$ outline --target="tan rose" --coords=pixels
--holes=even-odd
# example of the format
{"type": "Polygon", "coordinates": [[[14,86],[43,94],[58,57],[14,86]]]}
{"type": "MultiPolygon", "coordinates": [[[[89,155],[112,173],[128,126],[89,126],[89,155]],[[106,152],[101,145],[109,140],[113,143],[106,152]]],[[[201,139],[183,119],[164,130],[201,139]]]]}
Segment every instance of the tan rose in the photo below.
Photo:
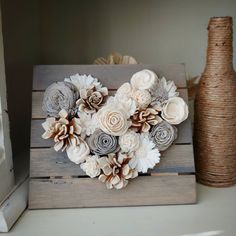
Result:
{"type": "Polygon", "coordinates": [[[97,116],[97,117],[101,130],[108,134],[116,136],[120,136],[126,133],[126,132],[132,123],[128,120],[129,116],[125,110],[117,103],[111,103],[105,106],[104,106],[98,111],[97,116]]]}

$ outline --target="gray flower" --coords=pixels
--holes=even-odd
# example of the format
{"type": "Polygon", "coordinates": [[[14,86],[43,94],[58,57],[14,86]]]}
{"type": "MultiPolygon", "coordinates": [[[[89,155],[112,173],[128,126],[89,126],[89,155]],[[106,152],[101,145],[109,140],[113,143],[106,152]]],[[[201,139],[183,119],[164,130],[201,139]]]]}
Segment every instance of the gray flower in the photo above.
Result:
{"type": "Polygon", "coordinates": [[[59,117],[58,113],[63,109],[64,109],[71,115],[73,115],[73,108],[75,105],[76,101],[78,98],[78,92],[75,86],[72,84],[65,82],[56,82],[52,84],[46,89],[46,90],[44,94],[42,108],[45,113],[49,116],[55,117],[59,117]]]}
{"type": "Polygon", "coordinates": [[[173,142],[177,137],[177,129],[176,127],[171,125],[167,122],[166,121],[162,121],[162,122],[152,127],[150,134],[150,137],[151,139],[160,151],[163,151],[167,149],[173,142]]]}
{"type": "Polygon", "coordinates": [[[114,152],[118,151],[118,138],[114,136],[107,134],[101,130],[99,129],[100,130],[96,130],[91,136],[87,138],[87,142],[90,148],[92,153],[99,155],[105,155],[111,153],[116,153],[114,152]]]}

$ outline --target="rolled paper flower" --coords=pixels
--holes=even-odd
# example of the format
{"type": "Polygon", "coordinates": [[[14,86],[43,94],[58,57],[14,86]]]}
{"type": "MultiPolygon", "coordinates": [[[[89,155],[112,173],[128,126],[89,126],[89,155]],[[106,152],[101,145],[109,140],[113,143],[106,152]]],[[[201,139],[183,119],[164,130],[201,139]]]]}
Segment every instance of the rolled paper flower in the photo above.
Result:
{"type": "Polygon", "coordinates": [[[87,142],[89,146],[92,153],[99,155],[105,155],[110,153],[114,153],[119,149],[117,137],[104,133],[102,130],[98,129],[89,137],[87,138],[87,142]]]}
{"type": "Polygon", "coordinates": [[[162,118],[165,120],[169,123],[175,125],[179,124],[185,120],[187,119],[189,111],[188,112],[188,107],[184,100],[182,98],[178,97],[173,97],[166,101],[162,106],[162,118]]]}
{"type": "Polygon", "coordinates": [[[173,142],[177,137],[177,128],[171,125],[167,122],[166,121],[162,121],[162,122],[152,127],[150,134],[150,137],[151,139],[160,151],[163,151],[167,149],[173,142]]]}
{"type": "Polygon", "coordinates": [[[65,82],[56,82],[52,84],[46,89],[46,90],[44,94],[42,108],[45,113],[49,116],[58,118],[59,116],[59,112],[63,109],[67,111],[70,115],[74,115],[72,113],[74,112],[73,109],[78,98],[78,92],[76,88],[73,84],[65,82]]]}
{"type": "Polygon", "coordinates": [[[151,89],[157,82],[158,78],[156,74],[152,71],[146,69],[135,73],[132,77],[131,80],[131,84],[133,88],[141,90],[151,89]]]}

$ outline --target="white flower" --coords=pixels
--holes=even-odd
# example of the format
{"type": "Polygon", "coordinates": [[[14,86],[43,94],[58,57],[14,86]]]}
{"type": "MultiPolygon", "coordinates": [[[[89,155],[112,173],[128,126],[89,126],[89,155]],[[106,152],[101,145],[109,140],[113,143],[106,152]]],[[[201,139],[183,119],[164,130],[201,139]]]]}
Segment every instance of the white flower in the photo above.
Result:
{"type": "Polygon", "coordinates": [[[139,148],[140,140],[139,134],[131,130],[129,130],[123,135],[119,137],[119,144],[123,152],[132,152],[138,149],[139,148]]]}
{"type": "Polygon", "coordinates": [[[158,77],[157,76],[153,71],[145,69],[145,70],[140,71],[135,73],[131,78],[131,84],[133,88],[142,90],[151,89],[157,82],[158,77]]]}
{"type": "Polygon", "coordinates": [[[109,97],[107,104],[114,104],[112,105],[118,104],[124,110],[125,110],[128,115],[128,116],[132,116],[135,112],[137,109],[136,103],[135,100],[130,97],[128,97],[124,95],[118,93],[117,95],[116,93],[114,97],[109,97]]]}
{"type": "Polygon", "coordinates": [[[89,136],[95,132],[95,130],[99,128],[99,125],[96,116],[96,112],[95,114],[91,114],[83,112],[78,112],[79,120],[78,118],[78,123],[82,129],[81,135],[84,139],[86,137],[84,136],[89,136]]]}
{"type": "Polygon", "coordinates": [[[83,139],[79,137],[79,144],[77,139],[76,141],[77,143],[75,144],[72,140],[72,144],[69,146],[68,146],[66,150],[68,158],[73,162],[76,164],[79,164],[85,161],[90,152],[90,150],[87,144],[83,139]]]}
{"type": "Polygon", "coordinates": [[[174,82],[175,81],[167,81],[164,76],[160,79],[159,79],[155,86],[152,88],[150,90],[152,97],[152,101],[151,105],[157,108],[161,108],[162,103],[170,98],[179,96],[179,92],[176,92],[177,87],[176,86],[174,82]]]}
{"type": "Polygon", "coordinates": [[[128,114],[126,109],[123,108],[121,104],[114,102],[115,103],[110,103],[102,107],[97,113],[97,117],[99,124],[101,130],[108,134],[116,136],[120,136],[126,133],[131,124],[131,122],[129,119],[129,114],[128,114]]]}
{"type": "Polygon", "coordinates": [[[178,97],[174,97],[172,98],[171,98],[165,102],[164,103],[162,107],[162,118],[171,124],[175,125],[179,124],[185,120],[187,119],[189,111],[188,112],[188,107],[184,100],[182,98],[178,97]]]}
{"type": "Polygon", "coordinates": [[[140,137],[140,144],[139,148],[135,151],[133,153],[133,158],[130,160],[129,165],[132,167],[130,168],[134,168],[139,172],[146,173],[148,169],[149,168],[153,168],[156,164],[160,162],[160,154],[158,149],[156,147],[155,149],[155,144],[150,140],[147,134],[141,134],[140,137]]]}
{"type": "Polygon", "coordinates": [[[88,89],[92,87],[90,86],[95,86],[96,88],[96,90],[100,90],[102,88],[102,84],[98,81],[98,79],[93,77],[90,75],[85,75],[87,74],[82,75],[78,74],[74,74],[76,75],[71,75],[70,78],[65,78],[64,81],[70,83],[72,83],[78,90],[79,92],[82,89],[88,89]]]}
{"type": "Polygon", "coordinates": [[[129,85],[131,84],[127,82],[123,84],[122,84],[118,89],[116,93],[116,96],[124,96],[130,98],[132,97],[133,90],[131,85],[129,85]]]}
{"type": "Polygon", "coordinates": [[[137,90],[133,92],[132,97],[136,102],[138,107],[139,108],[143,109],[144,108],[148,107],[148,106],[151,102],[152,100],[150,92],[147,90],[137,90]]]}
{"type": "Polygon", "coordinates": [[[101,171],[98,161],[98,158],[100,158],[96,155],[92,155],[94,156],[88,156],[85,162],[80,165],[81,169],[89,176],[92,178],[96,177],[96,176],[100,175],[101,171]]]}

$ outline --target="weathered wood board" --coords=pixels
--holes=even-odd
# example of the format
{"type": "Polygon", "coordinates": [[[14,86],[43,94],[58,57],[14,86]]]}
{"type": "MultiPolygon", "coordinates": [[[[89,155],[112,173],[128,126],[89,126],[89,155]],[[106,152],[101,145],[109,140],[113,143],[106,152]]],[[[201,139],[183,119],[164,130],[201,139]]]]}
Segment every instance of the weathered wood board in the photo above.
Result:
{"type": "Polygon", "coordinates": [[[43,93],[46,88],[52,83],[56,81],[61,81],[65,78],[77,73],[84,74],[90,74],[98,78],[108,88],[111,95],[120,85],[129,80],[133,73],[146,68],[155,71],[159,77],[164,76],[169,80],[174,80],[182,97],[188,102],[185,73],[185,69],[183,64],[177,64],[175,65],[156,66],[144,65],[117,65],[113,66],[109,65],[84,65],[42,66],[36,66],[34,70],[34,76],[32,96],[32,114],[31,133],[30,178],[29,208],[33,209],[48,208],[55,208],[123,206],[153,205],[174,204],[190,204],[196,202],[195,173],[192,140],[191,124],[189,119],[178,126],[178,138],[173,146],[162,153],[162,160],[155,168],[149,171],[147,175],[132,180],[126,188],[120,191],[114,190],[107,190],[104,184],[95,179],[91,179],[81,170],[79,166],[69,161],[65,154],[60,152],[55,152],[52,147],[53,143],[49,140],[45,140],[41,138],[43,130],[41,125],[45,118],[41,108],[43,93]]]}

